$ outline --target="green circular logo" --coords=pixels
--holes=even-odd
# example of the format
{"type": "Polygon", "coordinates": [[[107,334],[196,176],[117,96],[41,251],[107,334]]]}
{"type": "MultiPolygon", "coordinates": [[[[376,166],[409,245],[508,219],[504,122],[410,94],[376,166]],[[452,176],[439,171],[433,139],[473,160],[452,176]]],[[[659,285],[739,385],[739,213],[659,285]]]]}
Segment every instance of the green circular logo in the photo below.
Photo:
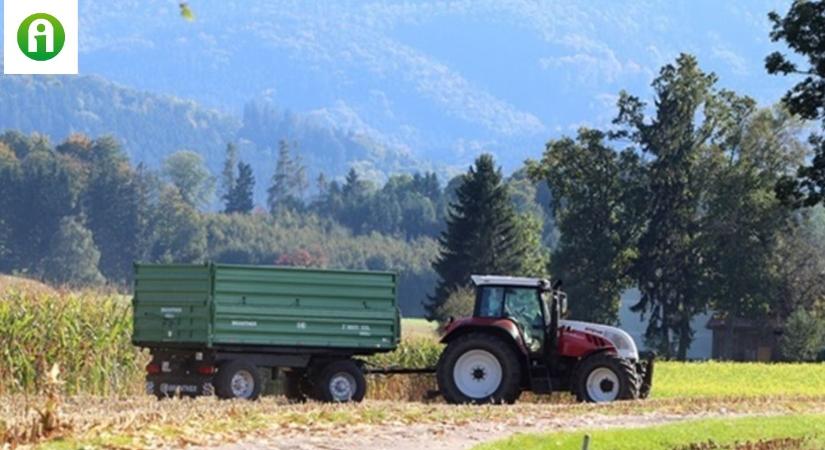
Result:
{"type": "Polygon", "coordinates": [[[22,22],[18,29],[17,37],[18,45],[24,55],[33,60],[40,61],[45,61],[53,58],[59,54],[63,47],[65,42],[65,32],[61,23],[54,16],[44,13],[37,13],[29,16],[22,22]]]}

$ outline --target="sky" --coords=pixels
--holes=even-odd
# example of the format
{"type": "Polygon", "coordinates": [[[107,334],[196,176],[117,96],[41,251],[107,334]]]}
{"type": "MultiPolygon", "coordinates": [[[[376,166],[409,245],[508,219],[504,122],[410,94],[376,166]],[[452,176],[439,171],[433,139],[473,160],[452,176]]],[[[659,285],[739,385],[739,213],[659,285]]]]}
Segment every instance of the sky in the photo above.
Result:
{"type": "Polygon", "coordinates": [[[492,151],[506,167],[515,167],[526,158],[538,158],[547,140],[574,133],[580,126],[608,127],[615,113],[614,102],[622,88],[649,101],[651,94],[650,83],[663,65],[672,62],[682,51],[696,55],[703,69],[717,73],[720,85],[752,96],[765,107],[777,101],[793,82],[765,73],[764,56],[783,47],[770,41],[768,11],[775,10],[784,15],[791,2],[770,0],[708,1],[541,1],[537,0],[411,1],[272,1],[188,0],[198,19],[190,23],[179,18],[177,0],[80,0],[80,74],[98,75],[127,86],[185,98],[240,115],[246,101],[265,99],[282,109],[299,112],[336,127],[369,134],[391,146],[436,162],[461,167],[482,151],[492,151]]]}

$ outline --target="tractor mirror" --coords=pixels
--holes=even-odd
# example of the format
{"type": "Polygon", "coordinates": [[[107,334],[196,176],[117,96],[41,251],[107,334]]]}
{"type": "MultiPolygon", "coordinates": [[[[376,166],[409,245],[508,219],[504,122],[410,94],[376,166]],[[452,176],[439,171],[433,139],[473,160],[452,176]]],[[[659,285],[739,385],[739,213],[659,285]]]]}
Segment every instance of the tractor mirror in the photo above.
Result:
{"type": "Polygon", "coordinates": [[[557,297],[558,299],[558,304],[559,312],[561,317],[565,317],[567,314],[568,304],[567,299],[567,295],[563,293],[559,293],[557,297]]]}

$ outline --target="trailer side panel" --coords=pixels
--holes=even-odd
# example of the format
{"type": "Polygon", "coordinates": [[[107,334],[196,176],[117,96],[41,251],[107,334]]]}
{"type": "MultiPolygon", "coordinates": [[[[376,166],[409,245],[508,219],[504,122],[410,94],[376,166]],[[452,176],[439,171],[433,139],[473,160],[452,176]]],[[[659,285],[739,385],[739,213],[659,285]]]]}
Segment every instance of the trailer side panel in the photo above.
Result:
{"type": "Polygon", "coordinates": [[[303,269],[276,267],[215,264],[214,269],[214,321],[213,344],[242,344],[276,346],[317,347],[386,350],[395,348],[400,338],[397,307],[396,275],[392,273],[303,269]]]}

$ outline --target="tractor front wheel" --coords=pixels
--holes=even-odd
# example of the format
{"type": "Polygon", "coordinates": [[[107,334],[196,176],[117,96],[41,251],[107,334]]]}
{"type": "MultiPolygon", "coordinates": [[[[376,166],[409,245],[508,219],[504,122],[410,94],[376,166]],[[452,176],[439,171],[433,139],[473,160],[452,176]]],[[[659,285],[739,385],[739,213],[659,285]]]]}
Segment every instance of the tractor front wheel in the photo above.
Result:
{"type": "Polygon", "coordinates": [[[587,357],[581,362],[575,374],[573,381],[576,395],[579,401],[597,403],[610,402],[618,400],[629,400],[638,399],[640,383],[639,376],[632,362],[609,353],[601,353],[587,357]]]}
{"type": "Polygon", "coordinates": [[[508,344],[497,337],[486,333],[469,333],[450,342],[442,354],[437,365],[437,380],[440,391],[447,402],[455,404],[474,403],[512,403],[519,397],[521,389],[520,385],[522,368],[517,355],[508,344]]]}

